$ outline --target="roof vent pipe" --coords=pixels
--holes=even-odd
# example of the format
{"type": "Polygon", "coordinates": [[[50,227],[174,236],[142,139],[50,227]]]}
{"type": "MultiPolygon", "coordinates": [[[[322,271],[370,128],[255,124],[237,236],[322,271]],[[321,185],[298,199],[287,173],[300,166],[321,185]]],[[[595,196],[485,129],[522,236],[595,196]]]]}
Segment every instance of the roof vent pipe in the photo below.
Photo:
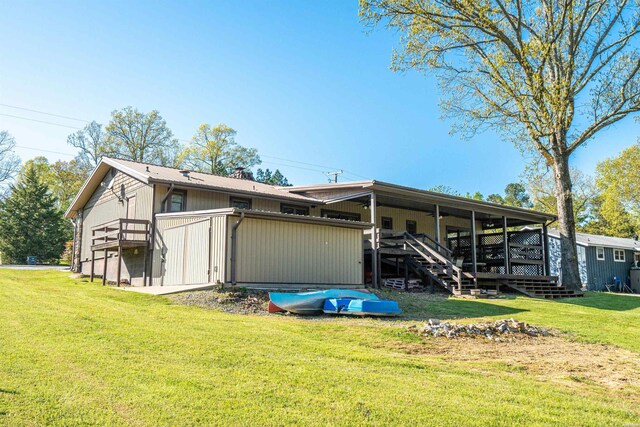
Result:
{"type": "Polygon", "coordinates": [[[179,170],[179,173],[184,177],[188,179],[190,179],[190,171],[188,170],[179,170]]]}

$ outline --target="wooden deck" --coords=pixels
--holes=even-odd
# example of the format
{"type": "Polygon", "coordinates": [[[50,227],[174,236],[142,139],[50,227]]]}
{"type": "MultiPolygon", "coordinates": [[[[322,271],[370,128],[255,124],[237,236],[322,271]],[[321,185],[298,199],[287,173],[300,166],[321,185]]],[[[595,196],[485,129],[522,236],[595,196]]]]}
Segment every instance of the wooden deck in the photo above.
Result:
{"type": "MultiPolygon", "coordinates": [[[[398,236],[380,239],[377,253],[381,263],[389,264],[391,259],[395,260],[396,276],[400,277],[401,265],[405,273],[405,283],[408,283],[410,273],[416,274],[423,282],[436,283],[455,295],[470,295],[474,289],[494,289],[498,291],[502,288],[508,288],[534,298],[561,298],[583,296],[581,292],[567,289],[558,284],[558,277],[539,274],[544,270],[544,248],[539,245],[510,244],[509,251],[513,257],[509,257],[506,263],[504,258],[484,256],[480,258],[482,262],[477,262],[475,266],[464,262],[464,257],[455,257],[452,251],[427,236],[415,236],[405,233],[398,236]],[[510,270],[521,264],[525,269],[517,268],[517,274],[512,273],[506,274],[499,272],[501,268],[510,270]],[[499,266],[498,271],[476,271],[481,268],[494,269],[499,266]],[[532,270],[535,274],[527,274],[527,270],[532,270]]],[[[490,234],[489,238],[496,239],[497,234],[490,234]]],[[[486,252],[486,244],[484,249],[479,248],[481,253],[486,252]]],[[[537,234],[533,238],[540,238],[537,234]]],[[[500,247],[504,246],[502,241],[500,247]]]]}
{"type": "Polygon", "coordinates": [[[90,281],[93,281],[95,274],[95,252],[102,251],[104,255],[103,260],[102,284],[106,286],[107,276],[107,263],[109,251],[118,251],[117,265],[116,282],[120,287],[121,279],[122,253],[123,249],[136,248],[144,248],[144,267],[143,280],[146,284],[146,269],[151,228],[150,221],[135,219],[119,218],[93,227],[91,231],[92,235],[90,281]]]}

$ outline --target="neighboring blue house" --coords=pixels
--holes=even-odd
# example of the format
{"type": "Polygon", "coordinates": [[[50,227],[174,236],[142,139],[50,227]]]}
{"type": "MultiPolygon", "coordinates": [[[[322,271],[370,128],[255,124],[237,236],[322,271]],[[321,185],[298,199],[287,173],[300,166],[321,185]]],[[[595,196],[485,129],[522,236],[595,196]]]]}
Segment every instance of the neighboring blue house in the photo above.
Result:
{"type": "MultiPolygon", "coordinates": [[[[576,233],[578,258],[581,280],[584,287],[590,290],[605,290],[605,284],[613,284],[615,276],[624,284],[628,283],[631,267],[640,266],[640,241],[629,238],[621,238],[581,233],[576,233]]],[[[550,229],[548,233],[550,275],[560,276],[561,271],[560,262],[561,261],[559,231],[550,229]]]]}

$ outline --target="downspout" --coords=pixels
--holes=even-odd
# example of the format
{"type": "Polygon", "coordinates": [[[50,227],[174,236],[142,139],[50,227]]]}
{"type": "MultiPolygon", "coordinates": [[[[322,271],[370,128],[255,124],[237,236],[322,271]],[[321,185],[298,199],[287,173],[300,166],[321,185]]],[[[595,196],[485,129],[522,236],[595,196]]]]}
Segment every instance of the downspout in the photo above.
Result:
{"type": "Polygon", "coordinates": [[[236,283],[236,269],[237,263],[236,259],[237,255],[237,230],[244,219],[245,215],[244,212],[241,212],[239,220],[232,226],[231,239],[231,270],[230,279],[232,284],[235,285],[236,283]]]}
{"type": "Polygon", "coordinates": [[[174,189],[174,185],[175,184],[171,183],[169,189],[167,193],[161,201],[161,205],[160,208],[161,212],[165,212],[166,211],[165,206],[165,204],[168,198],[172,195],[174,189]]]}

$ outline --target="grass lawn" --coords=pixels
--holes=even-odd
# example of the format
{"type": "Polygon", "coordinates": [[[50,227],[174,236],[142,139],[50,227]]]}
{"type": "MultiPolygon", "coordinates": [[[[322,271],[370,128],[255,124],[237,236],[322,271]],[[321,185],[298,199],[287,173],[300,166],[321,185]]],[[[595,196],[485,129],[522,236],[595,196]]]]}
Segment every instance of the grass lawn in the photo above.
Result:
{"type": "Polygon", "coordinates": [[[523,344],[491,343],[480,340],[425,339],[406,333],[402,322],[346,319],[323,321],[287,316],[259,316],[235,315],[172,303],[169,299],[127,292],[71,279],[61,272],[0,270],[0,425],[323,425],[596,425],[636,424],[640,418],[640,366],[640,297],[591,294],[586,299],[555,302],[519,298],[499,300],[459,300],[395,294],[411,318],[458,318],[466,322],[480,318],[514,318],[568,332],[567,338],[550,338],[523,344]],[[590,377],[590,370],[597,370],[603,375],[590,377]],[[555,368],[546,370],[545,359],[555,368]]]}

